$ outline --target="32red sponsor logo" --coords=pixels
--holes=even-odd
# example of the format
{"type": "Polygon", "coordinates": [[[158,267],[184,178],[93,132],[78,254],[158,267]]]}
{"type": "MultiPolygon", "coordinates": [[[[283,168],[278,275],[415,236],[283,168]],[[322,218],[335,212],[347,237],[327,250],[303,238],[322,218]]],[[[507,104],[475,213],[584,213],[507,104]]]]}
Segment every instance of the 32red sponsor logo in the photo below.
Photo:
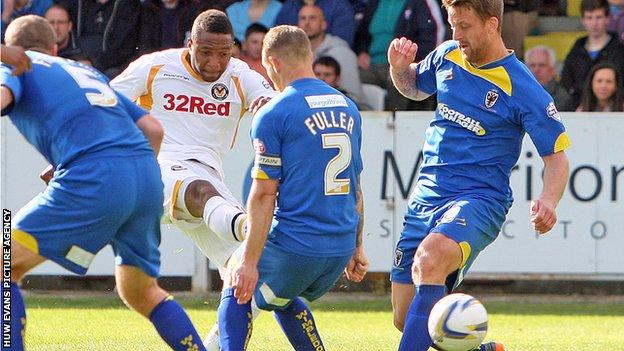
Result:
{"type": "Polygon", "coordinates": [[[162,106],[165,110],[204,114],[207,115],[228,116],[230,113],[230,102],[219,103],[207,102],[201,97],[196,96],[180,95],[175,96],[175,95],[169,93],[162,96],[166,100],[166,104],[162,106]]]}

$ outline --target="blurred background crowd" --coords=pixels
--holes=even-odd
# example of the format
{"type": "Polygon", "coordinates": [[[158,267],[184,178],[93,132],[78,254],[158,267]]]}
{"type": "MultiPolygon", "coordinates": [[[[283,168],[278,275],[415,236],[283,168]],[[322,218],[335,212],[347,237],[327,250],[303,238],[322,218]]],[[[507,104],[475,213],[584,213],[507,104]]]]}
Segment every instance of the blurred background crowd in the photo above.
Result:
{"type": "MultiPolygon", "coordinates": [[[[2,40],[7,25],[15,18],[27,14],[44,16],[55,29],[60,56],[80,61],[94,66],[112,78],[121,72],[129,63],[140,55],[158,50],[185,46],[195,17],[200,12],[213,7],[227,13],[233,25],[236,38],[233,56],[247,62],[251,68],[267,77],[261,63],[262,40],[269,27],[282,24],[296,25],[303,29],[310,39],[315,56],[314,71],[318,77],[351,97],[362,110],[434,110],[435,96],[419,102],[406,99],[394,89],[389,77],[389,68],[386,53],[390,40],[403,35],[419,45],[416,62],[422,59],[439,44],[453,36],[440,0],[246,0],[242,1],[182,0],[2,0],[2,40]]],[[[559,111],[623,111],[624,37],[624,0],[505,0],[502,35],[506,44],[529,68],[537,80],[551,94],[559,111]]]]}

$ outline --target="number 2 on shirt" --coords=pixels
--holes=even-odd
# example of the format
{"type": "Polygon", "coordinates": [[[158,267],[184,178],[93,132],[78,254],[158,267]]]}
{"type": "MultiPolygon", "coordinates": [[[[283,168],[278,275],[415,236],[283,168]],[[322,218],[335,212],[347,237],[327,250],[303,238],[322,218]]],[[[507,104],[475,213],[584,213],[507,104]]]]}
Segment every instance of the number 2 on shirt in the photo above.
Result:
{"type": "Polygon", "coordinates": [[[338,148],[338,154],[330,160],[325,168],[324,179],[324,183],[325,195],[347,195],[350,191],[350,178],[338,178],[338,174],[345,170],[349,165],[351,161],[351,143],[349,137],[346,133],[331,133],[322,135],[323,149],[329,149],[338,148]]]}

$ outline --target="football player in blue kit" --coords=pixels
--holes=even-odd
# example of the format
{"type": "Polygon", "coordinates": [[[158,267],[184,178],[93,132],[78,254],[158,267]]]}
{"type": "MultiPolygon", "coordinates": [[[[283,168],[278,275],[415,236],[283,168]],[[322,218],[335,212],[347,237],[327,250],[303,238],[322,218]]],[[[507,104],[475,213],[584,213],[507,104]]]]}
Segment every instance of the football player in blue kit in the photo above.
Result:
{"type": "Polygon", "coordinates": [[[28,271],[48,259],[77,274],[85,274],[95,255],[107,244],[111,244],[116,257],[116,281],[119,295],[127,305],[149,319],[163,338],[173,350],[205,350],[191,321],[180,305],[157,284],[160,262],[160,217],[162,213],[163,187],[156,158],[164,132],[158,121],[108,86],[106,79],[94,69],[72,61],[50,56],[56,54],[54,30],[44,18],[31,15],[18,18],[7,27],[5,39],[7,45],[23,46],[32,63],[32,71],[13,77],[11,67],[2,63],[0,70],[2,116],[9,113],[9,118],[19,131],[54,167],[54,174],[45,190],[16,213],[11,234],[11,350],[23,350],[23,333],[26,319],[24,302],[17,284],[28,271]]]}
{"type": "MultiPolygon", "coordinates": [[[[479,253],[496,239],[513,199],[509,183],[510,172],[519,158],[523,136],[528,132],[544,163],[543,190],[530,207],[532,227],[541,234],[548,232],[556,222],[556,207],[567,184],[568,162],[564,150],[569,147],[570,142],[551,97],[539,84],[528,69],[505,46],[501,37],[501,23],[504,0],[443,0],[453,33],[453,40],[443,43],[419,63],[413,63],[418,46],[405,38],[393,39],[388,50],[391,75],[396,88],[410,99],[421,100],[437,92],[438,102],[434,117],[426,131],[423,158],[416,186],[410,198],[401,235],[396,247],[394,265],[391,273],[394,325],[403,332],[399,350],[426,351],[432,344],[427,328],[428,317],[434,303],[457,287],[479,253]]],[[[502,350],[503,346],[497,343],[481,344],[481,350],[502,350]]]]}
{"type": "Polygon", "coordinates": [[[369,266],[362,245],[363,203],[359,179],[362,168],[361,149],[361,118],[355,104],[339,92],[316,78],[312,69],[312,54],[308,38],[301,29],[291,26],[277,26],[266,34],[263,45],[263,64],[275,86],[281,93],[259,110],[253,120],[251,134],[256,152],[255,163],[252,171],[253,183],[248,200],[249,230],[247,239],[230,260],[218,314],[221,350],[244,350],[251,334],[252,303],[261,309],[272,311],[295,350],[325,350],[311,312],[302,299],[314,300],[325,294],[345,270],[348,279],[360,282],[369,266]]]}

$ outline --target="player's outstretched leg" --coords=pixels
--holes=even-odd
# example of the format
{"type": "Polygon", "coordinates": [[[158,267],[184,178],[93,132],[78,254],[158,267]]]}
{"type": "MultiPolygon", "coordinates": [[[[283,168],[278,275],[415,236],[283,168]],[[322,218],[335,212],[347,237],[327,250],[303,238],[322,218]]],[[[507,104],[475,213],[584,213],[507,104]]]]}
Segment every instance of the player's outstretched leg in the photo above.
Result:
{"type": "Polygon", "coordinates": [[[203,219],[207,226],[216,234],[225,240],[242,242],[245,237],[247,215],[239,205],[228,200],[222,196],[210,182],[202,179],[194,179],[188,185],[186,180],[181,187],[180,191],[184,193],[184,197],[178,197],[178,199],[184,199],[184,203],[180,203],[176,205],[180,208],[185,208],[192,216],[203,219]]]}
{"type": "Polygon", "coordinates": [[[399,351],[426,351],[433,344],[428,331],[428,318],[431,311],[436,302],[447,294],[445,283],[447,276],[460,266],[462,259],[462,250],[456,242],[440,233],[431,233],[421,242],[416,251],[412,268],[412,278],[415,284],[415,294],[405,317],[403,333],[399,347],[399,351]]]}
{"type": "Polygon", "coordinates": [[[436,302],[446,295],[446,287],[443,285],[417,285],[415,288],[415,294],[406,316],[403,333],[399,347],[399,351],[423,351],[427,350],[433,344],[428,331],[428,318],[431,311],[436,302]]]}
{"type": "Polygon", "coordinates": [[[138,268],[126,265],[116,267],[116,277],[117,285],[120,296],[127,306],[135,310],[150,320],[163,340],[174,350],[185,351],[190,350],[205,351],[200,338],[190,319],[180,304],[173,300],[172,296],[158,286],[155,278],[149,276],[138,268]]]}
{"type": "Polygon", "coordinates": [[[234,296],[234,288],[227,288],[223,290],[220,303],[218,310],[219,336],[220,346],[222,351],[239,351],[246,350],[250,338],[252,333],[252,315],[251,302],[241,305],[237,303],[237,299],[234,296]]]}
{"type": "Polygon", "coordinates": [[[275,310],[275,317],[294,349],[298,351],[312,351],[325,350],[319,334],[311,311],[303,301],[299,298],[295,298],[285,309],[275,310]]]}

